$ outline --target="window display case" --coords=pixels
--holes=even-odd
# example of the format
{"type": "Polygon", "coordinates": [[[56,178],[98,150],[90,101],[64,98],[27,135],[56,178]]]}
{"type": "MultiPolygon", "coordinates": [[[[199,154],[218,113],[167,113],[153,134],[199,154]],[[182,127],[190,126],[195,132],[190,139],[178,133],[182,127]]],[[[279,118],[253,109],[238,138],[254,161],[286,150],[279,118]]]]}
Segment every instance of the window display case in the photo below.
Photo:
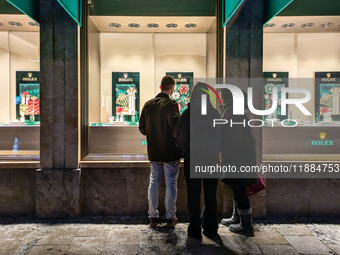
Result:
{"type": "Polygon", "coordinates": [[[0,29],[0,70],[1,80],[0,87],[1,91],[0,100],[0,159],[23,160],[36,160],[39,158],[40,136],[40,84],[39,76],[40,62],[39,27],[30,25],[31,19],[24,15],[0,15],[0,22],[4,24],[0,29]],[[6,22],[8,19],[16,21],[22,25],[19,26],[13,26],[6,22]]]}
{"type": "MultiPolygon", "coordinates": [[[[264,51],[263,55],[264,77],[264,85],[263,92],[264,100],[263,107],[268,108],[266,96],[270,100],[265,82],[269,78],[275,82],[274,74],[278,78],[281,73],[289,73],[288,81],[284,86],[291,88],[302,88],[308,90],[311,94],[311,99],[303,105],[312,115],[305,115],[294,105],[288,105],[287,115],[280,118],[273,116],[277,119],[293,119],[297,122],[295,127],[284,127],[280,125],[268,126],[263,127],[263,159],[271,161],[300,161],[311,160],[315,161],[338,160],[340,141],[337,135],[340,127],[339,109],[340,76],[339,78],[340,63],[339,59],[340,47],[337,42],[340,38],[340,30],[338,26],[329,26],[325,27],[320,25],[327,22],[340,23],[339,17],[299,17],[275,17],[271,22],[275,25],[264,27],[264,51]],[[292,27],[284,27],[285,23],[291,23],[292,27]],[[312,26],[301,26],[306,23],[312,26]]],[[[290,93],[288,98],[303,98],[300,93],[290,93]]]]}
{"type": "Polygon", "coordinates": [[[115,159],[117,155],[122,159],[143,159],[147,153],[146,138],[139,131],[138,126],[139,116],[142,108],[145,103],[156,96],[160,91],[160,83],[163,76],[170,75],[174,77],[177,83],[175,91],[172,97],[178,103],[181,114],[187,107],[188,99],[195,78],[215,77],[215,69],[209,65],[216,65],[216,50],[213,46],[216,41],[216,34],[215,17],[145,17],[133,18],[141,27],[129,27],[127,21],[133,19],[128,17],[114,17],[121,27],[110,27],[113,17],[104,17],[88,16],[89,64],[89,157],[96,155],[100,158],[108,156],[115,159]],[[184,26],[194,19],[199,20],[198,26],[189,29],[184,26]],[[166,24],[179,22],[178,28],[169,29],[166,24]],[[160,26],[152,29],[146,25],[152,21],[160,26]]]}

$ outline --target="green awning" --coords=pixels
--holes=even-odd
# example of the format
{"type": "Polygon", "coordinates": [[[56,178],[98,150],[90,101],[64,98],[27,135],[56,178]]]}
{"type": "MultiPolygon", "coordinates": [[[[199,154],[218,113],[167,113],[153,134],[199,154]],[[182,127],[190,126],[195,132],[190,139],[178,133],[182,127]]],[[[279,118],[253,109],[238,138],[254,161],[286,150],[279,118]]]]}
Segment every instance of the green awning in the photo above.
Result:
{"type": "Polygon", "coordinates": [[[244,1],[245,0],[223,0],[222,3],[222,27],[223,27],[227,24],[230,19],[238,9],[244,1]]]}
{"type": "Polygon", "coordinates": [[[28,16],[36,22],[39,23],[40,19],[39,10],[39,0],[6,0],[10,3],[20,11],[28,16]]]}
{"type": "MultiPolygon", "coordinates": [[[[294,1],[292,0],[264,0],[263,20],[264,25],[265,24],[267,23],[273,18],[277,15],[291,3],[294,1]]],[[[305,4],[308,5],[308,3],[305,4]]]]}
{"type": "Polygon", "coordinates": [[[60,4],[68,13],[81,28],[82,25],[82,0],[57,0],[60,4]]]}

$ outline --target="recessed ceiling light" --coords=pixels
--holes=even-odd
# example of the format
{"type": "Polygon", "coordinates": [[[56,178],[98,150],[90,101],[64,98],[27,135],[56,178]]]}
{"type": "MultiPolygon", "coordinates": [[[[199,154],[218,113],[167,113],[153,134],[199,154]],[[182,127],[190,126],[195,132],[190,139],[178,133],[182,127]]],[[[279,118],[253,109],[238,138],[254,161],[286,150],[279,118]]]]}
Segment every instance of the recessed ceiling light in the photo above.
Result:
{"type": "Polygon", "coordinates": [[[165,25],[167,26],[165,27],[170,28],[176,28],[178,25],[174,23],[170,23],[165,25]]]}
{"type": "Polygon", "coordinates": [[[151,28],[155,28],[159,27],[159,24],[153,23],[149,23],[151,24],[147,24],[147,27],[151,28]]]}
{"type": "Polygon", "coordinates": [[[140,27],[140,25],[136,23],[131,23],[127,25],[132,28],[136,28],[140,27]]]}
{"type": "Polygon", "coordinates": [[[264,28],[271,27],[275,27],[276,24],[274,23],[268,23],[264,25],[264,28]]]}
{"type": "Polygon", "coordinates": [[[197,24],[193,23],[189,23],[184,26],[187,28],[193,28],[197,26],[197,24]]]}
{"type": "Polygon", "coordinates": [[[295,23],[286,23],[288,24],[284,24],[283,23],[282,28],[293,27],[295,26],[295,23]]]}
{"type": "Polygon", "coordinates": [[[329,27],[334,25],[334,23],[326,23],[322,24],[318,27],[323,28],[329,27]]]}
{"type": "Polygon", "coordinates": [[[314,26],[314,23],[304,23],[306,24],[302,24],[300,27],[302,28],[306,28],[314,26]]]}
{"type": "Polygon", "coordinates": [[[121,24],[117,23],[110,23],[109,26],[112,27],[118,28],[121,27],[121,24]]]}
{"type": "Polygon", "coordinates": [[[11,21],[7,23],[10,25],[15,26],[22,26],[22,23],[11,21]]]}
{"type": "Polygon", "coordinates": [[[34,26],[40,26],[39,23],[35,22],[28,22],[29,25],[34,26]]]}

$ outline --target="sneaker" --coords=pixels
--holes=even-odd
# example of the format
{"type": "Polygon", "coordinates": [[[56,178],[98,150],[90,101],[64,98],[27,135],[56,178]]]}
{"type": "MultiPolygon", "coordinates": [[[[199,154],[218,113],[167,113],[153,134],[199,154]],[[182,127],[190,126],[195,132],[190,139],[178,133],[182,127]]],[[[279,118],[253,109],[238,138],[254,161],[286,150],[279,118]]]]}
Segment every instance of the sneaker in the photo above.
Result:
{"type": "Polygon", "coordinates": [[[154,228],[158,226],[158,218],[149,218],[150,226],[152,228],[154,228]]]}
{"type": "Polygon", "coordinates": [[[170,228],[174,228],[177,223],[178,223],[178,219],[176,218],[170,218],[172,219],[167,219],[167,227],[170,228]]]}
{"type": "Polygon", "coordinates": [[[229,230],[234,233],[243,235],[248,236],[254,236],[254,230],[252,225],[246,226],[244,226],[240,223],[236,224],[232,224],[229,226],[229,230]]]}
{"type": "Polygon", "coordinates": [[[233,215],[231,218],[224,218],[221,220],[221,224],[225,226],[228,226],[232,224],[236,224],[240,223],[240,220],[238,215],[236,216],[233,215]]]}

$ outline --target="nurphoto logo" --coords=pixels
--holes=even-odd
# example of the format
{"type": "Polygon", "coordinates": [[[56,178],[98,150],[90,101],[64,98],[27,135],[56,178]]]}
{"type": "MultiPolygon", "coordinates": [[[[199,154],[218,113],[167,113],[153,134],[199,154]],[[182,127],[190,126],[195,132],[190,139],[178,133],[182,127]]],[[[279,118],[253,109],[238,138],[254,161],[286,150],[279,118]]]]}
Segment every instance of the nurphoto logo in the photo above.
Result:
{"type": "MultiPolygon", "coordinates": [[[[307,89],[301,88],[283,87],[281,90],[281,115],[286,115],[287,105],[291,104],[296,106],[303,114],[308,116],[313,115],[302,105],[308,102],[311,98],[311,93],[307,89]],[[301,93],[306,96],[302,98],[288,98],[288,93],[301,93]]],[[[215,87],[217,89],[227,89],[231,92],[233,99],[233,115],[245,115],[244,102],[244,94],[241,89],[234,85],[228,84],[216,84],[215,87]]],[[[270,109],[262,110],[255,109],[253,102],[253,90],[252,86],[247,88],[248,97],[247,102],[248,108],[250,112],[256,115],[268,115],[273,113],[277,109],[278,103],[278,93],[276,87],[273,88],[273,100],[272,105],[270,109]]],[[[222,102],[216,90],[209,85],[201,83],[207,87],[206,89],[200,88],[207,93],[201,95],[201,115],[207,115],[207,94],[211,97],[217,107],[217,103],[212,93],[208,89],[209,89],[215,94],[219,101],[222,106],[222,102]]],[[[235,122],[233,123],[232,119],[228,120],[224,119],[214,119],[213,126],[230,123],[231,128],[233,125],[240,124],[246,126],[246,119],[242,122],[235,122]]],[[[249,127],[260,127],[264,125],[264,121],[260,119],[250,119],[247,123],[249,127]],[[260,125],[255,125],[256,122],[260,123],[260,125]]],[[[290,119],[286,119],[281,122],[281,125],[285,127],[294,127],[297,125],[297,121],[290,119]],[[295,125],[289,125],[284,123],[287,122],[295,122],[295,125]]]]}

